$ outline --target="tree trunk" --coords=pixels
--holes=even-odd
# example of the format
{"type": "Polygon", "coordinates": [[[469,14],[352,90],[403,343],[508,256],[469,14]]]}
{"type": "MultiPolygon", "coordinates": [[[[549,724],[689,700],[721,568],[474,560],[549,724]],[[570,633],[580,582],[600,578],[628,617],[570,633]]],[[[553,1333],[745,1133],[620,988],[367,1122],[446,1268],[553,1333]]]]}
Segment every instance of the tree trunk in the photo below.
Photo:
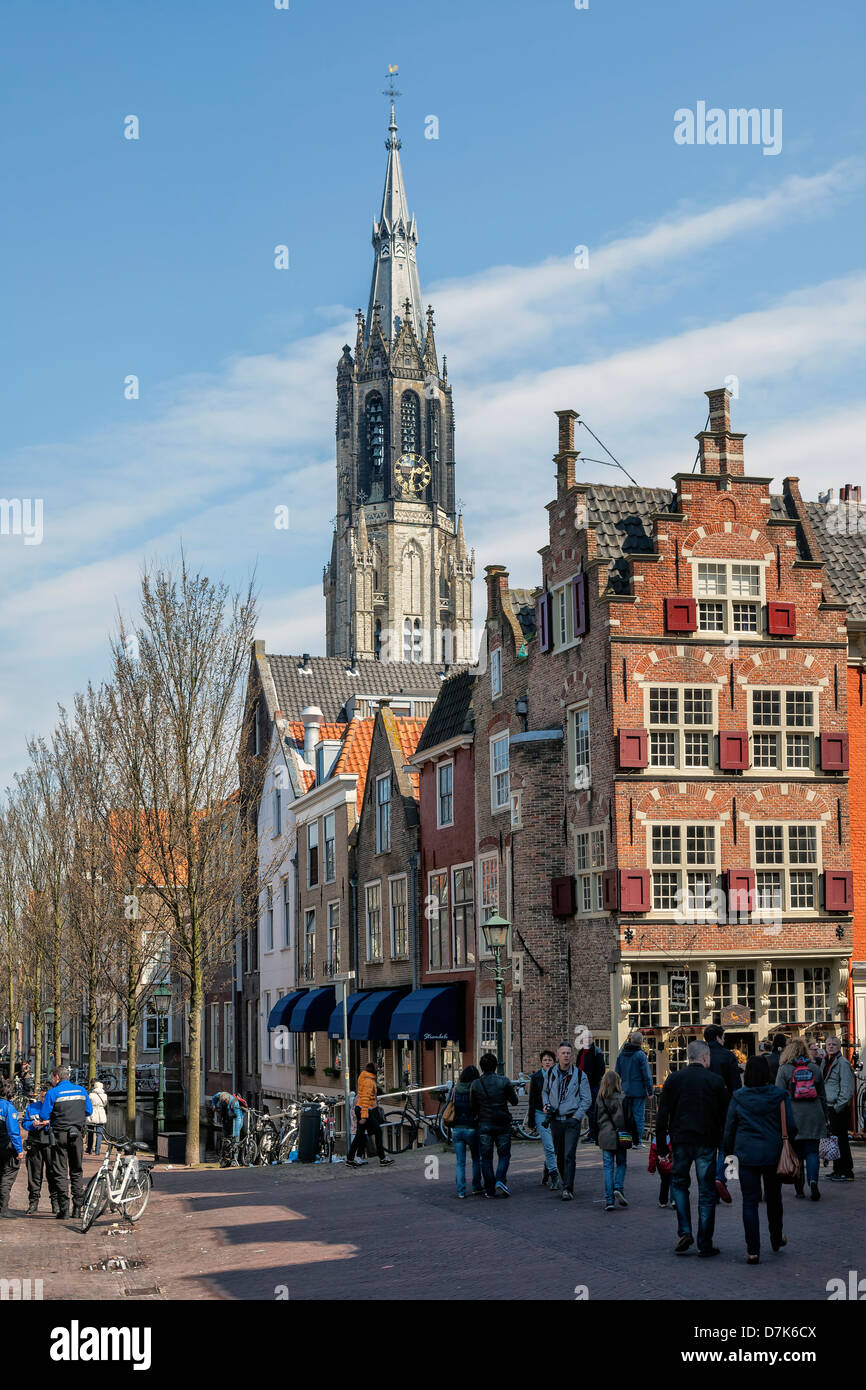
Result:
{"type": "Polygon", "coordinates": [[[43,1018],[41,997],[42,975],[42,967],[38,961],[34,970],[33,999],[31,1008],[34,1030],[34,1084],[37,1089],[41,1084],[42,1060],[42,1022],[43,1018]]]}
{"type": "Polygon", "coordinates": [[[61,1003],[62,995],[61,964],[62,932],[62,923],[59,911],[55,909],[54,916],[53,961],[53,1006],[54,1010],[53,1021],[53,1047],[51,1060],[54,1066],[60,1067],[62,1060],[62,1045],[61,1041],[62,1031],[61,1003]]]}
{"type": "Polygon", "coordinates": [[[97,995],[98,980],[93,973],[88,983],[88,1015],[87,1019],[88,1035],[88,1066],[87,1071],[89,1087],[89,1078],[97,1078],[97,1052],[98,1030],[97,995]]]}
{"type": "Polygon", "coordinates": [[[126,1137],[131,1141],[135,1139],[137,1097],[135,1072],[137,1052],[138,1016],[136,1000],[134,995],[127,1002],[127,1083],[126,1106],[126,1137]]]}
{"type": "Polygon", "coordinates": [[[9,1026],[9,1079],[14,1078],[17,1050],[17,1034],[15,1010],[15,987],[14,968],[15,957],[12,928],[10,924],[8,931],[7,1001],[9,1026]]]}
{"type": "Polygon", "coordinates": [[[201,954],[201,936],[198,927],[194,925],[191,933],[193,946],[193,964],[190,997],[189,1038],[189,1081],[187,1111],[187,1131],[185,1161],[188,1166],[197,1165],[200,1160],[201,1059],[201,1021],[204,996],[201,954]]]}

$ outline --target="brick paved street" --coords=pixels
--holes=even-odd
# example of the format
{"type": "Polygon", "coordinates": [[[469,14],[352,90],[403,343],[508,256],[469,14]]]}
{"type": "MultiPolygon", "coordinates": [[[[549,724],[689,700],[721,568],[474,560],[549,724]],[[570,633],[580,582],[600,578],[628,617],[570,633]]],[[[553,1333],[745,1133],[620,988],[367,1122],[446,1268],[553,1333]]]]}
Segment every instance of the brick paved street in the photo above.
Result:
{"type": "MultiPolygon", "coordinates": [[[[866,1151],[855,1149],[857,1184],[822,1183],[823,1200],[818,1204],[785,1196],[786,1251],[774,1257],[765,1239],[761,1266],[745,1266],[739,1203],[719,1209],[715,1234],[723,1256],[711,1262],[672,1256],[676,1217],[657,1207],[657,1180],[646,1172],[646,1153],[631,1155],[627,1185],[630,1208],[605,1214],[601,1199],[601,1165],[595,1148],[580,1147],[575,1202],[567,1205],[539,1188],[538,1148],[515,1145],[511,1200],[455,1199],[452,1154],[431,1150],[405,1157],[385,1172],[372,1162],[363,1172],[334,1167],[159,1171],[148,1210],[137,1228],[117,1228],[106,1213],[86,1235],[46,1214],[29,1220],[20,1215],[0,1226],[0,1271],[5,1278],[43,1278],[45,1299],[273,1299],[282,1285],[291,1299],[449,1298],[572,1299],[576,1285],[587,1285],[589,1299],[826,1299],[826,1281],[863,1266],[866,1151]],[[124,1258],[130,1267],[111,1272],[81,1268],[111,1258],[124,1258]],[[432,1158],[439,1160],[439,1180],[424,1177],[432,1158]]],[[[20,1214],[26,1204],[26,1184],[18,1178],[11,1205],[20,1214]]]]}

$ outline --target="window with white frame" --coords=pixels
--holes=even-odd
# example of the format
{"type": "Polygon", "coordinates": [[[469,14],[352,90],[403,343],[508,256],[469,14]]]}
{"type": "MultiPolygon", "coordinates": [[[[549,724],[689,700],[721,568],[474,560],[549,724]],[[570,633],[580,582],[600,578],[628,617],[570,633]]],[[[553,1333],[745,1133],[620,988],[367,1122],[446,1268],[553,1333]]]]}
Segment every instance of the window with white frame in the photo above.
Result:
{"type": "Polygon", "coordinates": [[[396,959],[407,958],[409,953],[408,917],[407,906],[407,877],[403,875],[389,880],[391,951],[392,957],[396,959]]]}
{"type": "Polygon", "coordinates": [[[715,907],[715,892],[718,867],[718,839],[714,822],[694,823],[653,823],[650,827],[650,849],[652,872],[653,910],[659,912],[684,912],[691,916],[708,916],[715,907]]]}
{"type": "Polygon", "coordinates": [[[335,855],[335,813],[331,812],[324,816],[323,821],[324,855],[324,883],[334,882],[336,876],[335,855]]]}
{"type": "Polygon", "coordinates": [[[475,963],[473,868],[471,864],[452,869],[453,893],[452,899],[453,925],[452,958],[454,968],[464,968],[475,963]]]}
{"type": "Polygon", "coordinates": [[[762,568],[760,564],[718,560],[695,563],[695,589],[697,601],[698,630],[707,633],[759,635],[761,630],[760,613],[762,590],[762,568]]]}
{"type": "Polygon", "coordinates": [[[222,1038],[223,1048],[223,1071],[228,1073],[232,1072],[233,1050],[233,1012],[231,1002],[224,1002],[223,1007],[223,1034],[222,1038]]]}
{"type": "Polygon", "coordinates": [[[305,911],[304,930],[303,978],[308,981],[312,981],[315,977],[315,950],[316,916],[315,909],[309,909],[305,911]]]}
{"type": "Polygon", "coordinates": [[[712,746],[714,719],[714,691],[712,686],[672,686],[652,685],[647,689],[646,700],[648,731],[648,763],[651,768],[680,770],[710,768],[712,764],[712,746]]]}
{"type": "Polygon", "coordinates": [[[815,966],[803,968],[804,992],[804,1004],[803,1019],[806,1024],[823,1023],[833,1019],[830,996],[831,972],[829,967],[815,966]]]}
{"type": "Polygon", "coordinates": [[[553,638],[554,651],[560,649],[568,645],[573,639],[572,605],[570,601],[571,585],[567,583],[552,590],[553,638]]]}
{"type": "Polygon", "coordinates": [[[282,880],[282,906],[283,928],[283,946],[288,948],[291,944],[291,930],[290,897],[289,879],[287,877],[282,880]]]}
{"type": "Polygon", "coordinates": [[[490,669],[491,697],[496,698],[502,695],[502,652],[501,648],[494,648],[490,654],[490,669]]]}
{"type": "Polygon", "coordinates": [[[453,786],[454,766],[453,761],[447,761],[438,765],[436,770],[437,778],[437,825],[441,827],[453,825],[453,786]]]}
{"type": "Polygon", "coordinates": [[[770,770],[809,771],[814,767],[814,750],[817,721],[816,692],[811,689],[798,688],[792,689],[762,688],[751,690],[753,766],[770,770]]]}
{"type": "Polygon", "coordinates": [[[220,1012],[219,1003],[210,1005],[210,1068],[213,1072],[219,1069],[219,1016],[220,1012]]]}
{"type": "Polygon", "coordinates": [[[391,782],[390,773],[376,779],[376,853],[382,853],[390,851],[391,845],[391,782]]]}
{"type": "Polygon", "coordinates": [[[668,973],[668,1011],[670,1024],[697,1024],[701,1022],[702,1007],[700,993],[700,972],[696,970],[673,970],[668,973]],[[672,978],[679,976],[681,983],[672,986],[672,978]]]}
{"type": "Polygon", "coordinates": [[[636,971],[632,970],[632,984],[629,1001],[630,1007],[629,1028],[661,1027],[661,997],[659,972],[652,970],[636,971]]]}
{"type": "Polygon", "coordinates": [[[575,833],[575,869],[577,884],[577,911],[579,915],[591,915],[603,911],[602,884],[602,875],[606,865],[605,827],[595,827],[575,833]]]}
{"type": "Polygon", "coordinates": [[[271,1032],[268,1023],[271,1007],[271,992],[266,990],[263,994],[263,1019],[264,1041],[264,1060],[269,1063],[272,1059],[271,1044],[272,1046],[271,1032]]]}
{"type": "Polygon", "coordinates": [[[776,967],[771,970],[767,1019],[769,1025],[780,1025],[798,1022],[797,988],[796,973],[794,967],[776,967]]]}
{"type": "Polygon", "coordinates": [[[365,890],[367,961],[381,961],[383,956],[381,909],[381,883],[377,881],[366,885],[365,890]]]}
{"type": "Polygon", "coordinates": [[[279,785],[275,783],[273,794],[273,833],[276,838],[282,834],[282,800],[281,789],[279,785]]]}
{"type": "Polygon", "coordinates": [[[747,968],[727,968],[718,970],[714,992],[712,1022],[721,1026],[721,1013],[723,1009],[738,1006],[747,1007],[754,1022],[756,1018],[756,991],[755,970],[747,968]]]}
{"type": "Polygon", "coordinates": [[[497,1052],[498,1037],[497,1033],[496,1004],[482,1004],[480,1008],[479,1029],[479,1040],[478,1049],[479,1055],[485,1052],[497,1052]]]}
{"type": "Polygon", "coordinates": [[[591,749],[589,705],[585,703],[567,710],[567,736],[569,763],[569,787],[578,790],[588,788],[591,780],[591,749]]]}
{"type": "Polygon", "coordinates": [[[447,969],[450,963],[448,959],[449,927],[449,875],[446,869],[428,875],[428,899],[427,908],[429,969],[434,970],[447,969]]]}
{"type": "MultiPolygon", "coordinates": [[[[499,863],[497,855],[487,855],[479,859],[480,899],[480,910],[479,925],[483,930],[483,925],[491,916],[499,911],[499,863]]],[[[479,943],[479,948],[482,955],[489,955],[482,930],[479,943]]]]}
{"type": "Polygon", "coordinates": [[[318,820],[314,820],[308,824],[307,832],[308,864],[308,887],[315,887],[319,881],[319,849],[318,820]]]}
{"type": "Polygon", "coordinates": [[[507,732],[490,739],[490,748],[491,807],[493,811],[510,808],[509,736],[507,732]]]}
{"type": "Polygon", "coordinates": [[[341,973],[340,930],[340,903],[336,901],[328,904],[327,911],[327,972],[329,977],[333,978],[341,973]]]}
{"type": "Polygon", "coordinates": [[[274,944],[274,917],[273,890],[272,886],[268,884],[265,891],[265,949],[269,951],[273,950],[274,944]]]}
{"type": "Polygon", "coordinates": [[[817,904],[817,876],[820,866],[820,837],[818,823],[774,823],[758,822],[752,826],[755,873],[756,905],[758,910],[784,912],[815,911],[817,904]]]}

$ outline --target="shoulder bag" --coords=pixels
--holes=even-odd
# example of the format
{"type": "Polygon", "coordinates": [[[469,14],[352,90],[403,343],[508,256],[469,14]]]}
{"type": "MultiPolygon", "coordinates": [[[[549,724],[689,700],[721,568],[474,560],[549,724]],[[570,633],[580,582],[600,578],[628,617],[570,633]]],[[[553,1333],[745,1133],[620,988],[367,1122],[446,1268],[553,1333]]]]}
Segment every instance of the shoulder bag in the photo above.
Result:
{"type": "Polygon", "coordinates": [[[792,1142],[788,1136],[787,1128],[785,1099],[782,1099],[780,1106],[782,1145],[776,1171],[782,1183],[793,1183],[799,1179],[801,1172],[801,1164],[792,1142]]]}
{"type": "Polygon", "coordinates": [[[632,1149],[633,1139],[631,1131],[618,1128],[605,1099],[602,1103],[606,1113],[612,1124],[616,1133],[617,1141],[617,1148],[624,1150],[632,1149]]]}
{"type": "Polygon", "coordinates": [[[442,1113],[441,1120],[442,1125],[448,1127],[453,1127],[456,1115],[456,1110],[454,1098],[456,1091],[456,1086],[453,1086],[449,1099],[442,1113]]]}

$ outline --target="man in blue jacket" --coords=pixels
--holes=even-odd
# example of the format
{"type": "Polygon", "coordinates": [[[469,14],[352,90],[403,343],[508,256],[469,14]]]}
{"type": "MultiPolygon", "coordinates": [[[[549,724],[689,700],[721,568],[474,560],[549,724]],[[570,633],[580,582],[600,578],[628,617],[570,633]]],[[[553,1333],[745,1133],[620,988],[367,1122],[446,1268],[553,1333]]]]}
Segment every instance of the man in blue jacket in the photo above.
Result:
{"type": "Polygon", "coordinates": [[[626,1112],[632,1123],[635,1149],[642,1148],[646,1101],[653,1093],[652,1075],[647,1057],[642,1047],[642,1033],[640,1029],[633,1029],[616,1059],[615,1070],[621,1079],[623,1094],[626,1098],[626,1112]]]}
{"type": "Polygon", "coordinates": [[[87,1119],[93,1109],[88,1092],[82,1087],[69,1081],[69,1067],[62,1067],[51,1071],[52,1086],[46,1093],[40,1112],[40,1118],[49,1122],[52,1144],[49,1161],[50,1180],[58,1200],[57,1219],[65,1219],[69,1214],[69,1185],[72,1191],[73,1219],[80,1216],[84,1193],[83,1166],[83,1137],[87,1119]]]}
{"type": "Polygon", "coordinates": [[[23,1128],[26,1133],[25,1152],[25,1162],[28,1184],[28,1217],[36,1214],[43,1184],[43,1178],[47,1175],[52,1214],[57,1214],[58,1202],[54,1191],[50,1168],[51,1138],[49,1124],[40,1118],[45,1089],[40,1087],[26,1107],[23,1119],[23,1128]]]}
{"type": "Polygon", "coordinates": [[[18,1175],[22,1144],[17,1109],[12,1099],[13,1089],[11,1082],[4,1080],[0,1094],[0,1217],[9,1217],[9,1198],[12,1187],[18,1175]]]}

